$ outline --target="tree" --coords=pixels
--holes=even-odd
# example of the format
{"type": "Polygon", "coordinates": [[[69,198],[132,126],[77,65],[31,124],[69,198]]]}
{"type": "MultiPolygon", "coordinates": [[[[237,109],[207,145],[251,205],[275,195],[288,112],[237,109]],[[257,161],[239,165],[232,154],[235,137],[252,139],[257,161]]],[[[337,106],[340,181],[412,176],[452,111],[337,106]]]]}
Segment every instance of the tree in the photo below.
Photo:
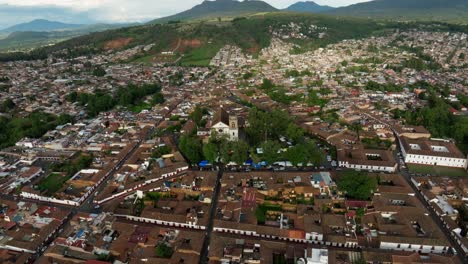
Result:
{"type": "Polygon", "coordinates": [[[369,200],[377,188],[377,182],[376,178],[368,176],[367,173],[355,171],[347,171],[342,174],[337,183],[338,189],[345,193],[347,197],[354,199],[363,200],[369,200]]]}
{"type": "Polygon", "coordinates": [[[15,104],[12,99],[8,98],[9,99],[5,99],[0,106],[0,112],[7,112],[15,108],[16,105],[15,104]]]}
{"type": "Polygon", "coordinates": [[[192,136],[184,135],[180,138],[179,143],[179,148],[183,153],[188,160],[193,164],[198,164],[203,158],[203,154],[202,143],[199,139],[192,136]]]}
{"type": "Polygon", "coordinates": [[[249,145],[244,141],[240,140],[236,142],[231,142],[232,150],[231,160],[239,165],[242,165],[248,158],[249,145]]]}
{"type": "Polygon", "coordinates": [[[294,166],[298,166],[301,162],[303,166],[307,165],[308,161],[308,154],[305,146],[301,144],[295,146],[288,149],[286,153],[286,157],[294,166]]]}
{"type": "Polygon", "coordinates": [[[102,77],[106,75],[106,73],[105,69],[100,66],[96,66],[93,70],[92,74],[97,77],[102,77]]]}
{"type": "Polygon", "coordinates": [[[172,257],[174,251],[173,251],[172,247],[168,245],[164,242],[161,242],[156,248],[155,252],[157,257],[164,258],[171,258],[171,255],[172,257]]]}
{"type": "Polygon", "coordinates": [[[57,123],[60,124],[66,124],[70,123],[73,124],[74,122],[74,121],[73,117],[67,114],[62,114],[57,117],[57,123]]]}
{"type": "Polygon", "coordinates": [[[212,142],[209,142],[203,146],[203,152],[205,159],[209,161],[212,164],[214,164],[217,160],[219,154],[217,145],[216,144],[212,142]]]}
{"type": "Polygon", "coordinates": [[[266,141],[260,145],[263,151],[262,158],[263,156],[263,161],[265,161],[269,164],[271,164],[277,161],[278,161],[278,157],[279,155],[278,153],[281,147],[278,142],[274,141],[266,141]]]}
{"type": "Polygon", "coordinates": [[[190,115],[189,117],[199,126],[201,126],[202,121],[204,114],[204,109],[198,105],[197,105],[194,110],[190,115]]]}
{"type": "Polygon", "coordinates": [[[352,124],[348,127],[357,134],[358,140],[359,142],[360,140],[360,133],[363,129],[361,123],[357,122],[356,122],[352,124]]]}
{"type": "Polygon", "coordinates": [[[151,101],[153,105],[156,105],[161,104],[165,102],[165,99],[162,93],[158,92],[159,93],[154,94],[151,101]]]}
{"type": "Polygon", "coordinates": [[[273,82],[270,80],[266,78],[264,78],[261,86],[259,87],[263,90],[267,90],[267,91],[272,89],[274,86],[273,82]]]}
{"type": "Polygon", "coordinates": [[[287,137],[295,143],[298,143],[303,139],[304,135],[304,130],[298,126],[292,123],[290,123],[287,128],[286,133],[287,137]]]}

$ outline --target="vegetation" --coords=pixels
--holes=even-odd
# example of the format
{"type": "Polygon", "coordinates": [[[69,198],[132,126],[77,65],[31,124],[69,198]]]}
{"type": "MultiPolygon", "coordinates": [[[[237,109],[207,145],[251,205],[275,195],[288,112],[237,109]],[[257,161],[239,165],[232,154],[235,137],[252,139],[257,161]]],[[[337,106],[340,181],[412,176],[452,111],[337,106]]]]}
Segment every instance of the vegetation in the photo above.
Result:
{"type": "Polygon", "coordinates": [[[46,192],[48,196],[53,194],[62,188],[63,184],[71,178],[75,174],[81,170],[87,168],[91,165],[93,160],[93,156],[81,154],[76,158],[66,162],[57,164],[53,164],[49,169],[54,172],[47,177],[43,179],[39,182],[38,187],[41,192],[46,192]]]}
{"type": "Polygon", "coordinates": [[[440,176],[459,177],[464,177],[468,176],[466,171],[464,169],[458,168],[442,167],[438,166],[424,165],[408,164],[408,168],[412,173],[423,174],[428,174],[436,176],[440,176]]]}
{"type": "Polygon", "coordinates": [[[463,151],[468,151],[468,117],[464,116],[454,116],[450,111],[451,106],[436,94],[434,91],[428,90],[429,95],[428,98],[428,105],[422,108],[411,110],[400,114],[406,121],[408,124],[415,125],[421,125],[428,129],[433,137],[440,138],[454,138],[459,148],[463,151]]]}
{"type": "Polygon", "coordinates": [[[303,96],[299,94],[295,95],[290,95],[286,94],[289,92],[283,87],[280,87],[275,85],[268,79],[264,79],[262,84],[259,88],[265,91],[272,100],[286,105],[292,104],[290,103],[294,101],[299,101],[302,97],[303,96]]]}
{"type": "Polygon", "coordinates": [[[158,147],[152,152],[151,157],[156,159],[160,158],[164,155],[169,154],[173,151],[172,150],[170,146],[164,145],[165,146],[160,146],[158,147]]]}
{"type": "MultiPolygon", "coordinates": [[[[315,34],[304,32],[310,38],[302,40],[298,39],[289,40],[298,45],[294,53],[304,52],[322,47],[345,39],[362,38],[393,29],[399,29],[404,30],[417,27],[424,23],[375,22],[367,19],[344,18],[307,14],[293,14],[285,12],[275,12],[234,19],[230,21],[214,21],[202,22],[198,21],[162,24],[154,24],[123,28],[94,33],[61,42],[55,45],[43,47],[29,52],[18,52],[0,54],[0,61],[46,59],[51,53],[59,57],[70,58],[104,52],[107,42],[119,39],[132,39],[127,45],[121,48],[126,48],[153,43],[159,43],[152,51],[154,54],[174,49],[174,44],[183,39],[200,41],[200,45],[186,46],[182,49],[174,52],[184,52],[180,62],[183,65],[206,65],[216,53],[219,47],[229,44],[241,47],[244,51],[255,55],[263,48],[270,44],[271,36],[270,29],[276,29],[291,22],[298,24],[311,24],[328,28],[325,38],[317,38],[315,34]]],[[[426,30],[433,28],[439,30],[460,31],[467,32],[466,27],[441,23],[424,24],[426,30]]]]}
{"type": "Polygon", "coordinates": [[[387,92],[401,92],[403,91],[403,87],[401,86],[389,83],[387,84],[381,84],[373,81],[369,81],[366,85],[366,90],[378,91],[387,92]]]}
{"type": "Polygon", "coordinates": [[[376,138],[363,138],[361,141],[366,148],[373,149],[382,149],[386,150],[390,148],[392,144],[392,142],[388,140],[382,140],[378,137],[374,137],[376,138]]]}
{"type": "Polygon", "coordinates": [[[381,0],[353,5],[332,10],[328,12],[337,15],[343,15],[357,17],[367,17],[391,19],[397,19],[403,21],[413,21],[417,20],[424,21],[446,21],[466,23],[468,15],[468,5],[466,1],[460,0],[441,1],[437,0],[414,0],[410,1],[404,0],[381,0]]]}
{"type": "Polygon", "coordinates": [[[201,140],[194,136],[183,135],[179,140],[179,148],[181,151],[189,161],[193,164],[197,164],[203,160],[203,146],[201,140]]]}
{"type": "Polygon", "coordinates": [[[145,84],[141,86],[137,86],[133,84],[130,84],[126,87],[121,87],[117,90],[116,94],[112,96],[98,89],[94,94],[72,92],[67,96],[67,100],[71,102],[77,102],[81,105],[86,107],[88,116],[93,117],[97,116],[101,112],[108,111],[117,106],[121,106],[131,108],[140,106],[144,99],[149,95],[153,95],[152,102],[155,103],[159,103],[164,102],[161,92],[161,85],[154,83],[156,84],[145,84]]]}
{"type": "Polygon", "coordinates": [[[24,137],[33,138],[39,138],[44,135],[48,131],[54,129],[56,126],[72,122],[72,118],[68,114],[63,114],[59,116],[55,116],[51,114],[40,112],[35,112],[25,117],[14,117],[12,118],[0,117],[0,148],[8,147],[13,145],[24,137]]]}
{"type": "Polygon", "coordinates": [[[268,211],[276,211],[281,212],[282,210],[281,206],[268,203],[264,203],[262,204],[257,206],[255,213],[255,214],[258,224],[264,224],[266,220],[266,215],[268,211]]]}
{"type": "Polygon", "coordinates": [[[351,171],[344,171],[337,182],[337,185],[340,191],[344,192],[348,198],[362,200],[369,200],[372,196],[374,192],[377,188],[377,182],[376,178],[368,176],[365,172],[351,171]]]}
{"type": "Polygon", "coordinates": [[[104,68],[100,66],[97,66],[96,68],[95,66],[92,72],[93,75],[97,77],[102,77],[106,75],[106,72],[104,68]]]}
{"type": "Polygon", "coordinates": [[[160,242],[162,243],[159,243],[155,250],[155,253],[157,257],[162,258],[171,258],[172,254],[173,256],[174,251],[171,246],[168,245],[164,242],[160,242]]]}

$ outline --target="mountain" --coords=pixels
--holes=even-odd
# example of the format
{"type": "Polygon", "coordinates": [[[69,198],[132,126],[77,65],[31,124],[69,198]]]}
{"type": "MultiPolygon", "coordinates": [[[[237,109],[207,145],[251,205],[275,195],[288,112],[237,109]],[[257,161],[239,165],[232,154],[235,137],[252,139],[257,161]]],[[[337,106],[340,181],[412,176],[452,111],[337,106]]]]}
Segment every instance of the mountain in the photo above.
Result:
{"type": "Polygon", "coordinates": [[[394,19],[407,20],[428,20],[451,21],[459,21],[468,22],[468,0],[376,0],[368,2],[360,3],[335,9],[325,12],[330,14],[348,16],[373,17],[394,19]]]}
{"type": "Polygon", "coordinates": [[[55,21],[51,21],[43,19],[37,19],[32,21],[15,25],[2,30],[0,32],[6,33],[19,32],[25,32],[30,31],[39,32],[50,31],[65,30],[69,30],[79,28],[85,25],[73,24],[68,24],[60,22],[55,21]]]}
{"type": "MultiPolygon", "coordinates": [[[[9,33],[7,32],[0,32],[0,51],[18,51],[27,50],[57,43],[66,40],[84,35],[95,32],[99,32],[114,29],[130,26],[139,25],[137,24],[94,24],[90,25],[76,25],[80,27],[72,28],[66,28],[58,30],[58,29],[47,31],[17,31],[9,33]]],[[[66,24],[57,22],[60,24],[65,25],[72,25],[70,24],[66,24]]],[[[52,27],[47,28],[52,30],[52,27]]]]}
{"type": "Polygon", "coordinates": [[[284,10],[287,10],[285,11],[301,12],[320,13],[320,12],[329,11],[335,8],[328,6],[324,6],[314,3],[316,2],[310,1],[301,1],[293,4],[284,10]]]}
{"type": "Polygon", "coordinates": [[[171,21],[192,20],[205,19],[221,17],[228,17],[245,15],[266,12],[273,12],[278,10],[265,2],[257,0],[246,0],[242,2],[235,0],[215,0],[213,1],[205,1],[189,10],[170,16],[151,21],[150,23],[162,23],[171,21]]]}

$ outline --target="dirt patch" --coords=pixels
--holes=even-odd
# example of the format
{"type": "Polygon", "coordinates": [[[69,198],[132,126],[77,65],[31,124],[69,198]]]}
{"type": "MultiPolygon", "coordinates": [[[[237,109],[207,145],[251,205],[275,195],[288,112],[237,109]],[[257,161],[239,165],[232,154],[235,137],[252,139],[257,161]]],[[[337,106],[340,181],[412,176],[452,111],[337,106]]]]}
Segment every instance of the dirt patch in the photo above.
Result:
{"type": "Polygon", "coordinates": [[[199,48],[204,43],[200,40],[196,39],[179,39],[172,45],[171,46],[175,53],[176,52],[180,52],[182,53],[188,49],[199,48]]]}
{"type": "Polygon", "coordinates": [[[118,49],[122,48],[126,46],[132,41],[133,41],[133,38],[120,38],[118,39],[112,40],[107,42],[104,46],[104,48],[108,50],[113,49],[118,49]]]}
{"type": "Polygon", "coordinates": [[[256,45],[252,47],[248,49],[247,48],[247,52],[250,54],[254,54],[259,52],[260,51],[260,47],[257,45],[256,45]]]}
{"type": "Polygon", "coordinates": [[[186,47],[197,48],[201,46],[202,45],[202,41],[201,41],[197,39],[193,39],[191,40],[184,40],[182,41],[182,45],[186,47]]]}

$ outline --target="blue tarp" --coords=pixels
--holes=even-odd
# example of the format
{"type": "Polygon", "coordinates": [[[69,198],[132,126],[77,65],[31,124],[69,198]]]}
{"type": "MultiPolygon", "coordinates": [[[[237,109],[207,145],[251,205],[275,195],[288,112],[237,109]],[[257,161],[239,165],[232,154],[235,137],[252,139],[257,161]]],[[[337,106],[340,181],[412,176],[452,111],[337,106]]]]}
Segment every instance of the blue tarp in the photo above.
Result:
{"type": "Polygon", "coordinates": [[[209,163],[209,161],[208,161],[204,160],[206,161],[201,161],[199,164],[200,167],[206,167],[209,163]]]}

